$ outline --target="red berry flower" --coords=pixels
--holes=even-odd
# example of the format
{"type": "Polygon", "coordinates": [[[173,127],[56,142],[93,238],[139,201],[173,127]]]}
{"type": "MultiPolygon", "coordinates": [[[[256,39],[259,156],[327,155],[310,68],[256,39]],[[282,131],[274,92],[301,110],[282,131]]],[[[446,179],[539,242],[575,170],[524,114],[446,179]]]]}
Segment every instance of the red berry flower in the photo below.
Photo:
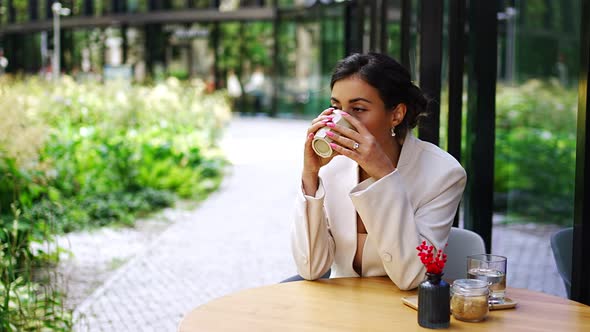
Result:
{"type": "MultiPolygon", "coordinates": [[[[421,261],[424,265],[426,267],[427,273],[437,274],[441,274],[443,270],[445,264],[447,260],[447,256],[444,252],[444,249],[437,250],[436,256],[433,252],[435,248],[432,246],[428,246],[424,240],[421,245],[415,248],[419,251],[418,255],[421,261]]],[[[446,244],[445,246],[445,247],[449,244],[446,244]]]]}

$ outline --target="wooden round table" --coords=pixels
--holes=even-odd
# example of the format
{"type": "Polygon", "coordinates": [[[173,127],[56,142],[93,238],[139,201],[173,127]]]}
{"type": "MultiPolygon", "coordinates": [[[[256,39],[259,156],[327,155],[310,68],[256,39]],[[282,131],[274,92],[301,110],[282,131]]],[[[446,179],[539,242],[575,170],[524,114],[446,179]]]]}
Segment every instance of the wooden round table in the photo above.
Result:
{"type": "MultiPolygon", "coordinates": [[[[428,330],[420,327],[417,322],[417,311],[403,304],[400,298],[416,294],[416,291],[400,291],[386,276],[376,278],[341,278],[294,282],[244,290],[227,296],[216,299],[193,310],[184,317],[179,326],[179,332],[202,331],[387,331],[403,331],[428,330]]],[[[469,323],[456,320],[452,317],[449,330],[478,331],[590,331],[590,307],[573,301],[525,289],[507,288],[507,295],[519,303],[515,309],[497,310],[491,311],[485,321],[477,323],[469,323]]]]}

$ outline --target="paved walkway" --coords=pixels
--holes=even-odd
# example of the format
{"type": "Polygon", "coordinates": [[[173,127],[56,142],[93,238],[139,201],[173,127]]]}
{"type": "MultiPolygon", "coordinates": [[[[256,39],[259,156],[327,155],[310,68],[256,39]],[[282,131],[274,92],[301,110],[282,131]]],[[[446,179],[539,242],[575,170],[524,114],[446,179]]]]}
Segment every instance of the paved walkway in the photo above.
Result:
{"type": "MultiPolygon", "coordinates": [[[[242,289],[275,283],[295,273],[289,246],[290,213],[302,163],[301,151],[308,121],[258,118],[240,118],[231,123],[224,145],[234,166],[219,191],[197,208],[190,211],[176,213],[174,222],[151,241],[147,248],[139,252],[111,275],[107,281],[77,307],[75,314],[79,319],[76,331],[175,331],[182,316],[193,308],[210,300],[242,289]]],[[[509,256],[508,286],[527,287],[563,295],[563,288],[548,250],[547,234],[554,229],[539,232],[525,228],[496,227],[493,242],[495,251],[509,256]]]]}
{"type": "Polygon", "coordinates": [[[554,258],[550,246],[550,235],[560,230],[556,225],[519,224],[515,225],[494,225],[492,240],[492,253],[508,257],[507,276],[507,287],[526,288],[566,298],[566,291],[562,280],[558,274],[554,258]]]}
{"type": "Polygon", "coordinates": [[[77,329],[81,331],[174,331],[183,314],[195,307],[212,299],[241,289],[276,283],[296,272],[290,256],[289,230],[290,222],[289,218],[301,165],[302,141],[305,137],[306,121],[272,120],[261,118],[248,118],[235,121],[231,125],[224,145],[234,166],[219,192],[213,195],[194,211],[183,214],[155,240],[149,248],[124,266],[90,297],[79,306],[77,312],[83,317],[77,329]]]}

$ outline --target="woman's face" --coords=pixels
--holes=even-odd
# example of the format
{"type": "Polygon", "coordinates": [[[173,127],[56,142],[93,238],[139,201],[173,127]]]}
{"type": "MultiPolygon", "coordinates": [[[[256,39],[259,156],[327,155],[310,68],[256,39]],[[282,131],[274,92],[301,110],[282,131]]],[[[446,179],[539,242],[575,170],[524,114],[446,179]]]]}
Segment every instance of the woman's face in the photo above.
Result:
{"type": "Polygon", "coordinates": [[[357,76],[353,76],[336,81],[332,88],[331,101],[331,105],[337,108],[345,111],[359,120],[370,132],[382,146],[391,140],[391,136],[390,131],[394,121],[394,112],[386,110],[384,103],[376,89],[357,76]]]}

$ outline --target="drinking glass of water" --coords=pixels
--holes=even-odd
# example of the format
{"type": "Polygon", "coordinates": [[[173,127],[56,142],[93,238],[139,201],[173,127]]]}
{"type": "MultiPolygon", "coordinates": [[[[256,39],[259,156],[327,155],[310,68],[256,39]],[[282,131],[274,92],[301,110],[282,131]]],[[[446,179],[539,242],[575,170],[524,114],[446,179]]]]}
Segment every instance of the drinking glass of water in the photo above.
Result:
{"type": "Polygon", "coordinates": [[[469,279],[477,279],[485,281],[489,284],[490,293],[489,298],[489,302],[492,304],[500,304],[504,303],[506,283],[506,278],[507,258],[503,256],[487,254],[478,254],[478,255],[467,256],[467,273],[469,279]]]}

